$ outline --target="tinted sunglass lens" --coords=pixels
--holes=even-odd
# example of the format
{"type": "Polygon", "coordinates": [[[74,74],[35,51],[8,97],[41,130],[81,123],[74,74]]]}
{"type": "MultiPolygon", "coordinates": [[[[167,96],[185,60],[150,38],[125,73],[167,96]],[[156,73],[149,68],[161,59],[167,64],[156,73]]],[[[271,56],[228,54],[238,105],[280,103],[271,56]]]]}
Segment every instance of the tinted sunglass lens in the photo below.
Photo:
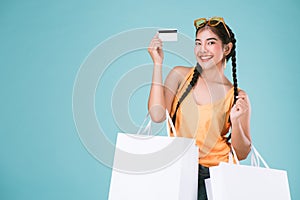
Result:
{"type": "Polygon", "coordinates": [[[196,22],[196,27],[199,28],[203,26],[206,22],[206,19],[201,19],[196,22]]]}
{"type": "Polygon", "coordinates": [[[209,21],[209,25],[213,26],[217,26],[221,21],[217,19],[212,19],[209,21]]]}

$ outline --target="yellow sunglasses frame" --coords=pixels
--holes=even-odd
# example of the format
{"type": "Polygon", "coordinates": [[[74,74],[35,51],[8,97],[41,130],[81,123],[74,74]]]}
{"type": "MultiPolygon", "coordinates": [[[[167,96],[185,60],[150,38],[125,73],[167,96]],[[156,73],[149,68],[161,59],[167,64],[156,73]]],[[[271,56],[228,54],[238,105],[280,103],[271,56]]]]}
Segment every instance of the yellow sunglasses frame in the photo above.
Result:
{"type": "Polygon", "coordinates": [[[227,33],[230,39],[231,36],[229,31],[226,26],[224,19],[221,17],[212,17],[208,19],[206,18],[201,18],[194,20],[194,25],[196,29],[203,27],[206,23],[210,26],[215,27],[213,26],[217,26],[220,22],[222,22],[227,33]],[[217,23],[213,24],[212,25],[211,21],[217,21],[217,23]]]}

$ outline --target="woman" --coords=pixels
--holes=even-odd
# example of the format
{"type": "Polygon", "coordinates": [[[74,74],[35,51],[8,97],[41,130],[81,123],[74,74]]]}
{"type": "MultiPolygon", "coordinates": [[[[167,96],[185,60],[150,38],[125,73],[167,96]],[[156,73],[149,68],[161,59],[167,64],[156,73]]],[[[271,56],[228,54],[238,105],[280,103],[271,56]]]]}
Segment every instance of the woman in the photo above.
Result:
{"type": "Polygon", "coordinates": [[[163,85],[162,78],[162,70],[164,55],[161,41],[156,33],[149,46],[148,51],[154,63],[152,82],[148,104],[148,109],[153,121],[158,122],[165,120],[165,109],[167,109],[171,115],[177,132],[177,136],[195,138],[197,146],[199,147],[199,164],[198,199],[207,199],[206,194],[204,179],[209,177],[209,167],[217,165],[222,161],[228,162],[231,146],[233,147],[239,160],[245,159],[250,151],[251,138],[250,133],[250,119],[251,111],[250,104],[247,93],[237,87],[236,64],[236,40],[233,32],[225,23],[223,18],[219,17],[214,17],[209,19],[201,18],[194,21],[196,33],[194,52],[197,63],[195,67],[188,67],[178,66],[172,69],[168,75],[163,85]],[[231,58],[232,64],[232,68],[233,84],[228,80],[224,73],[226,62],[231,58]]]}

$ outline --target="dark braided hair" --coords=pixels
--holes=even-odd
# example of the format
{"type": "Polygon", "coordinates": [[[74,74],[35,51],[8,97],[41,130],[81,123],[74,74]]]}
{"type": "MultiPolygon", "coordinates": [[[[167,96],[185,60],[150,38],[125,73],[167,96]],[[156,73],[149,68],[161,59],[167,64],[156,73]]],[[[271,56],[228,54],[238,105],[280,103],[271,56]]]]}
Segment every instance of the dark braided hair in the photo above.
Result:
{"type": "Polygon", "coordinates": [[[233,106],[236,103],[238,94],[238,88],[236,68],[236,41],[235,36],[231,29],[227,26],[227,27],[229,31],[231,36],[231,40],[230,40],[233,45],[232,48],[231,52],[226,56],[226,60],[229,60],[231,57],[232,69],[232,74],[234,90],[234,99],[233,106]]]}
{"type": "Polygon", "coordinates": [[[175,124],[177,111],[180,105],[185,98],[197,82],[198,78],[201,74],[202,70],[202,67],[197,63],[196,67],[195,68],[193,73],[193,77],[184,93],[183,94],[180,98],[176,106],[176,108],[173,116],[172,117],[172,121],[175,126],[175,124]]]}
{"type": "MultiPolygon", "coordinates": [[[[213,32],[221,39],[223,44],[225,45],[231,42],[233,45],[231,51],[226,57],[226,61],[228,61],[231,57],[232,68],[232,72],[234,91],[234,100],[233,105],[235,104],[237,99],[238,93],[237,75],[236,72],[236,41],[235,36],[231,29],[226,25],[222,23],[220,23],[216,26],[210,26],[207,24],[204,26],[196,30],[196,36],[199,31],[205,27],[209,27],[209,29],[213,32]],[[224,29],[224,25],[226,26],[229,31],[230,35],[230,38],[229,36],[225,28],[224,29]]],[[[193,77],[184,93],[183,94],[179,99],[178,103],[177,103],[175,111],[172,117],[173,124],[175,125],[177,111],[180,105],[191,90],[194,87],[198,80],[199,76],[201,76],[202,71],[202,67],[201,67],[198,62],[194,70],[193,77]]],[[[229,135],[228,140],[229,140],[231,135],[229,135]]],[[[230,123],[230,118],[229,121],[230,123]]]]}

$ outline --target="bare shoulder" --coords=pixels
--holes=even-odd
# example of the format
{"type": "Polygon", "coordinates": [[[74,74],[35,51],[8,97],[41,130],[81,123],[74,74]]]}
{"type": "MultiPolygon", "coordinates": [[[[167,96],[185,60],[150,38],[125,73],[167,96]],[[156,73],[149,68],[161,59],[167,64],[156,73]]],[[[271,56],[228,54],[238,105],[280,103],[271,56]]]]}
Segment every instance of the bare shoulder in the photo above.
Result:
{"type": "Polygon", "coordinates": [[[185,78],[192,68],[191,67],[179,66],[175,66],[170,72],[168,76],[168,78],[175,79],[179,82],[180,82],[185,78]]]}
{"type": "Polygon", "coordinates": [[[166,88],[167,88],[174,93],[176,93],[176,92],[179,87],[181,83],[185,78],[188,74],[192,68],[191,67],[177,66],[171,70],[166,78],[165,83],[166,88]]]}
{"type": "Polygon", "coordinates": [[[192,68],[193,67],[179,66],[175,66],[173,69],[173,70],[178,72],[186,76],[190,71],[192,68]]]}

